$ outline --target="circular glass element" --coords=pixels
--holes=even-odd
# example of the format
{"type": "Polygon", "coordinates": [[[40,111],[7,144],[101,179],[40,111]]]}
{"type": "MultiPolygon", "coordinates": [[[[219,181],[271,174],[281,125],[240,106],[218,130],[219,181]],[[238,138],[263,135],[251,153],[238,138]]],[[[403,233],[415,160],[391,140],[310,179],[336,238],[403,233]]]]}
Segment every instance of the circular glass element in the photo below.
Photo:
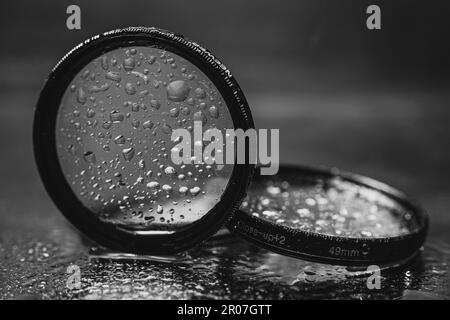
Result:
{"type": "Polygon", "coordinates": [[[326,260],[344,264],[366,264],[370,262],[403,260],[414,254],[423,242],[427,224],[426,216],[418,207],[413,205],[399,192],[388,186],[368,178],[347,173],[341,173],[336,170],[330,170],[295,167],[282,167],[277,176],[259,176],[251,186],[239,212],[230,225],[234,229],[246,237],[286,254],[317,260],[326,260]]]}
{"type": "Polygon", "coordinates": [[[194,222],[201,218],[219,202],[231,176],[233,164],[207,164],[194,158],[194,145],[204,141],[194,140],[194,122],[198,121],[202,126],[202,132],[216,128],[224,132],[226,128],[234,128],[231,115],[222,96],[216,87],[200,69],[187,60],[174,53],[158,48],[137,46],[116,49],[105,53],[89,63],[76,75],[64,94],[59,110],[55,129],[57,150],[62,170],[72,189],[86,207],[107,223],[112,223],[128,229],[144,231],[161,230],[172,230],[194,222]],[[174,164],[170,153],[181,141],[172,141],[172,135],[176,129],[186,129],[192,137],[190,141],[190,162],[179,165],[174,164]]]}
{"type": "Polygon", "coordinates": [[[157,254],[168,254],[188,249],[217,231],[226,219],[239,207],[255,166],[248,164],[224,163],[225,131],[239,129],[246,130],[254,127],[247,103],[238,85],[225,66],[202,47],[170,32],[152,28],[127,28],[96,36],[76,47],[57,64],[41,93],[35,114],[34,131],[34,146],[37,165],[46,189],[62,213],[78,228],[97,243],[112,249],[136,253],[157,254]],[[218,135],[222,143],[214,144],[218,135]]]}

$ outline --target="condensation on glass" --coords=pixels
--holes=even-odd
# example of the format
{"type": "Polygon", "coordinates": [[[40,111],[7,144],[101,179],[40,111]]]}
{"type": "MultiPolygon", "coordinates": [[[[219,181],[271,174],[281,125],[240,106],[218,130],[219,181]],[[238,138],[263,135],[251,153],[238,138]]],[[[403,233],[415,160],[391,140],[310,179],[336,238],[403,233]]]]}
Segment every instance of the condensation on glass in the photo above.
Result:
{"type": "Polygon", "coordinates": [[[395,200],[377,190],[355,183],[343,180],[338,177],[324,180],[308,178],[302,179],[296,178],[292,181],[277,179],[269,179],[263,182],[253,184],[242,207],[249,214],[267,221],[290,228],[330,236],[336,236],[350,238],[380,238],[393,237],[405,235],[419,228],[418,222],[412,213],[395,200]]]}
{"type": "Polygon", "coordinates": [[[177,142],[171,140],[172,131],[178,127],[193,131],[194,121],[202,121],[204,131],[210,128],[224,129],[233,127],[232,119],[222,96],[207,76],[194,65],[178,55],[158,48],[148,47],[126,47],[107,52],[90,62],[75,77],[63,96],[57,117],[56,134],[57,151],[62,170],[73,191],[82,203],[102,220],[130,230],[142,232],[160,230],[173,230],[198,220],[217,204],[228,183],[234,165],[185,164],[176,166],[171,159],[171,149],[177,142]]]}

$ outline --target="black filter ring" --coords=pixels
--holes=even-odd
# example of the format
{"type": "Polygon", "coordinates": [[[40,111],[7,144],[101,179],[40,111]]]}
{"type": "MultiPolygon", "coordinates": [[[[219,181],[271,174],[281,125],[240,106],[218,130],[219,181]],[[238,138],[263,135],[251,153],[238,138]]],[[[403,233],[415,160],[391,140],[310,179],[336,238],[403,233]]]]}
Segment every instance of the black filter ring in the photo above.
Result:
{"type": "MultiPolygon", "coordinates": [[[[429,221],[426,212],[418,205],[410,200],[401,192],[388,185],[364,176],[328,168],[284,165],[280,167],[277,177],[289,181],[296,177],[304,176],[313,177],[324,180],[338,177],[343,180],[376,190],[397,202],[412,214],[418,223],[418,228],[405,235],[386,238],[352,238],[324,235],[312,232],[308,232],[276,224],[251,215],[241,210],[237,211],[227,225],[229,229],[235,232],[252,243],[278,253],[311,261],[341,265],[361,266],[375,264],[382,265],[407,259],[414,256],[424,243],[427,232],[429,221]]],[[[271,176],[264,176],[257,173],[252,183],[271,179],[271,176]]]]}
{"type": "Polygon", "coordinates": [[[189,249],[216,232],[240,205],[254,172],[254,164],[234,164],[232,175],[220,201],[205,215],[197,221],[171,234],[159,235],[141,235],[103,222],[80,202],[64,177],[58,158],[55,140],[55,127],[58,110],[64,93],[76,74],[88,63],[102,54],[120,47],[135,46],[148,46],[168,50],[188,60],[201,70],[215,85],[224,99],[229,110],[235,127],[245,130],[255,127],[245,96],[229,70],[214,56],[206,49],[194,42],[174,33],[156,28],[138,27],[123,28],[95,36],[78,45],[59,61],[49,76],[41,92],[35,112],[33,135],[34,153],[38,169],[45,188],[56,205],[69,221],[90,239],[103,246],[115,250],[140,254],[171,254],[189,249]]]}

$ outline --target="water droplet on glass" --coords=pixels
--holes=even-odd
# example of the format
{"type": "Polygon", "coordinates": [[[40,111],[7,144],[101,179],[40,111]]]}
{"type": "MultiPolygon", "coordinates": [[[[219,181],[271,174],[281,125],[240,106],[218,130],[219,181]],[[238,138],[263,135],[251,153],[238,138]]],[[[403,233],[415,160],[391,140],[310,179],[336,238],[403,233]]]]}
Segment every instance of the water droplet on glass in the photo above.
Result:
{"type": "Polygon", "coordinates": [[[87,96],[85,90],[81,87],[80,87],[77,92],[77,101],[82,104],[85,104],[87,101],[87,96]]]}
{"type": "Polygon", "coordinates": [[[129,95],[133,95],[135,94],[137,90],[135,86],[134,84],[133,86],[133,84],[129,82],[125,84],[125,92],[129,95]]]}
{"type": "Polygon", "coordinates": [[[120,136],[117,136],[114,140],[117,145],[124,145],[126,141],[125,137],[122,135],[118,135],[120,136]]]}
{"type": "Polygon", "coordinates": [[[153,122],[149,120],[145,121],[143,124],[143,128],[145,129],[149,129],[153,128],[153,122]]]}
{"type": "Polygon", "coordinates": [[[124,120],[124,116],[121,112],[117,111],[112,111],[110,114],[110,118],[111,122],[116,123],[118,123],[124,120]]]}
{"type": "Polygon", "coordinates": [[[122,154],[125,160],[129,161],[134,157],[135,151],[133,147],[129,148],[126,148],[122,150],[122,154]]]}
{"type": "Polygon", "coordinates": [[[125,59],[124,58],[123,66],[126,71],[130,71],[134,69],[135,65],[135,61],[134,58],[130,57],[129,57],[125,59]]]}
{"type": "Polygon", "coordinates": [[[167,94],[168,99],[175,102],[181,102],[185,100],[189,94],[190,90],[190,87],[188,87],[185,81],[181,80],[175,80],[168,84],[166,88],[167,94]]]}
{"type": "Polygon", "coordinates": [[[155,109],[158,110],[160,107],[160,102],[158,100],[154,99],[153,98],[150,102],[150,106],[155,109]]]}
{"type": "Polygon", "coordinates": [[[218,117],[219,119],[219,111],[217,107],[213,106],[212,105],[209,109],[209,113],[211,116],[212,117],[217,119],[218,117]]]}
{"type": "Polygon", "coordinates": [[[85,161],[89,163],[94,163],[96,162],[96,158],[95,154],[91,151],[86,151],[88,152],[85,152],[83,156],[85,161]]]}
{"type": "Polygon", "coordinates": [[[206,97],[206,93],[204,89],[202,88],[196,88],[194,92],[197,98],[202,99],[204,99],[206,97]]]}
{"type": "Polygon", "coordinates": [[[189,190],[190,194],[194,196],[198,195],[201,190],[200,188],[196,186],[197,187],[194,187],[189,190]]]}

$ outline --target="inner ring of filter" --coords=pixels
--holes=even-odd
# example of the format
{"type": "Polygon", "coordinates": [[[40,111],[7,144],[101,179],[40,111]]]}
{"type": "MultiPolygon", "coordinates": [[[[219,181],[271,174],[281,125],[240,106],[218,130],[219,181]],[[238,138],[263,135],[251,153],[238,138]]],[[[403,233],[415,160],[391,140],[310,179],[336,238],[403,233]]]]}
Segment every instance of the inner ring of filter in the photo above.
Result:
{"type": "Polygon", "coordinates": [[[400,192],[384,184],[369,178],[349,173],[342,173],[335,169],[282,166],[277,176],[257,176],[251,186],[240,210],[229,223],[229,227],[249,240],[275,251],[289,255],[321,262],[349,265],[364,265],[372,263],[383,263],[403,260],[414,255],[423,243],[428,223],[426,214],[417,206],[412,203],[400,192]]]}

